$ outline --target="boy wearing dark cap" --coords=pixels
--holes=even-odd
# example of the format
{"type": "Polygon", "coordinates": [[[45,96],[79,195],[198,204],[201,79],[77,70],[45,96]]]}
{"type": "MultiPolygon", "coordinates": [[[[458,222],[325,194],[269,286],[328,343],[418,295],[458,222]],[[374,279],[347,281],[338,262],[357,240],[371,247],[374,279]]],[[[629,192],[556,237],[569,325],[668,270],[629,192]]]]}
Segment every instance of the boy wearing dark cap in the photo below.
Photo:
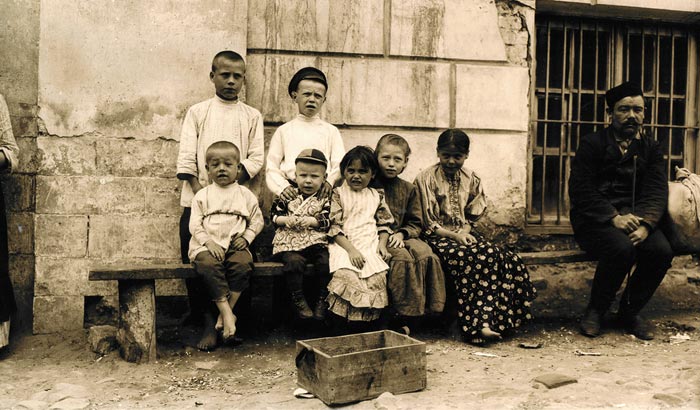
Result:
{"type": "Polygon", "coordinates": [[[295,177],[296,185],[291,200],[279,195],[274,201],[271,208],[271,219],[277,228],[272,243],[274,256],[284,263],[283,270],[298,317],[302,319],[314,318],[322,321],[325,317],[328,305],[325,299],[327,295],[327,286],[330,279],[328,262],[327,235],[330,224],[330,204],[328,195],[315,195],[325,183],[328,162],[323,152],[317,149],[306,149],[301,151],[295,160],[295,177]],[[320,293],[318,301],[313,312],[309,306],[303,293],[303,276],[307,263],[313,264],[320,281],[320,293]]]}
{"type": "Polygon", "coordinates": [[[621,298],[618,317],[625,330],[641,339],[648,340],[654,337],[654,326],[640,317],[639,313],[650,299],[664,277],[673,257],[671,246],[658,225],[667,208],[668,186],[663,153],[657,141],[643,132],[645,105],[641,88],[634,83],[626,82],[611,89],[606,93],[607,113],[612,117],[610,126],[582,138],[572,164],[569,185],[571,208],[570,218],[576,240],[582,248],[598,259],[588,307],[581,321],[581,332],[590,338],[599,335],[602,317],[611,305],[619,288],[627,274],[627,285],[621,298]],[[635,273],[628,275],[636,263],[635,273]]]}
{"type": "Polygon", "coordinates": [[[336,127],[320,118],[319,114],[326,99],[328,85],[325,74],[319,69],[312,67],[305,67],[298,71],[292,78],[288,87],[288,93],[297,105],[299,114],[295,118],[279,127],[273,135],[269,146],[266,163],[266,182],[268,187],[273,194],[287,200],[295,198],[295,160],[301,151],[308,148],[313,148],[323,153],[328,160],[328,174],[327,181],[320,189],[320,196],[329,196],[332,186],[340,177],[339,164],[345,152],[343,141],[341,135],[336,127]]]}

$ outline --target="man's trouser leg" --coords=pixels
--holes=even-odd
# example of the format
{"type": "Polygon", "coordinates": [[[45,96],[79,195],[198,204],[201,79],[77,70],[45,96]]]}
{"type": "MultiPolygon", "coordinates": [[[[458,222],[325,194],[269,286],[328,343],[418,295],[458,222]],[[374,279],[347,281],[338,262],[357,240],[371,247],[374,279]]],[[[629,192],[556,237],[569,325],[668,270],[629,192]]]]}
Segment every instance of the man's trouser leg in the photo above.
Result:
{"type": "Polygon", "coordinates": [[[588,225],[575,230],[575,238],[581,247],[599,260],[596,269],[591,292],[591,299],[588,306],[601,314],[605,313],[609,308],[615,297],[617,291],[634,264],[637,251],[626,234],[611,225],[588,225]]]}
{"type": "Polygon", "coordinates": [[[647,239],[636,248],[637,265],[622,296],[620,304],[620,312],[624,315],[633,316],[639,313],[651,298],[663,279],[669,267],[673,258],[673,251],[666,237],[661,231],[657,229],[651,233],[647,239]]]}

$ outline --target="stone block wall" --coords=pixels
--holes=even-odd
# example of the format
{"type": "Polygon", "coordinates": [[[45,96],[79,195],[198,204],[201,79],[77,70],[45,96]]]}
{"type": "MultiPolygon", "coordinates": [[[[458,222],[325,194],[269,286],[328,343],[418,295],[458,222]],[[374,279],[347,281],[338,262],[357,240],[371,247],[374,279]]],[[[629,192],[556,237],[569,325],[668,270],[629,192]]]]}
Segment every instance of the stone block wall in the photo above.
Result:
{"type": "Polygon", "coordinates": [[[524,218],[527,155],[528,107],[531,34],[534,28],[534,2],[499,0],[386,0],[382,1],[302,0],[272,1],[250,1],[248,16],[248,47],[247,98],[249,103],[262,111],[271,134],[275,127],[296,116],[296,107],[287,94],[288,81],[296,70],[309,64],[322,69],[328,77],[329,89],[321,117],[340,127],[347,149],[359,144],[374,146],[381,135],[391,131],[404,135],[412,146],[414,153],[403,176],[410,180],[422,169],[436,162],[435,142],[440,132],[449,127],[464,128],[472,138],[472,152],[467,164],[482,175],[490,200],[492,221],[510,231],[523,228],[524,218]]]}
{"type": "MultiPolygon", "coordinates": [[[[84,2],[46,0],[41,2],[38,102],[41,127],[36,143],[35,208],[33,235],[35,239],[34,320],[34,333],[47,333],[83,327],[85,297],[104,296],[107,304],[116,305],[116,282],[88,282],[89,267],[97,265],[178,262],[180,256],[178,231],[180,182],[175,178],[180,123],[188,106],[213,95],[209,74],[212,55],[223,49],[242,50],[245,55],[247,0],[171,2],[114,2],[107,0],[84,2]]],[[[185,288],[178,282],[158,283],[158,294],[182,294],[185,288]]]]}
{"type": "MultiPolygon", "coordinates": [[[[0,59],[0,92],[7,94],[24,162],[19,173],[2,180],[11,210],[13,280],[22,296],[22,315],[33,313],[33,332],[47,333],[82,327],[85,297],[101,296],[111,303],[116,303],[116,284],[88,282],[88,269],[98,264],[174,262],[179,259],[178,225],[180,184],[174,174],[181,120],[189,106],[214,94],[208,77],[212,55],[223,49],[237,50],[247,58],[245,101],[264,113],[267,143],[275,128],[296,115],[296,108],[285,90],[294,71],[309,64],[323,69],[331,87],[321,116],[340,127],[347,149],[359,144],[374,146],[381,135],[391,131],[406,136],[414,151],[404,175],[408,180],[436,161],[435,142],[442,129],[454,126],[464,128],[473,139],[468,165],[482,175],[491,204],[490,222],[513,233],[523,227],[526,179],[528,103],[531,35],[534,25],[534,4],[528,1],[490,0],[197,0],[182,2],[16,0],[1,18],[8,22],[0,33],[0,50],[10,50],[11,59],[0,59]]],[[[164,282],[157,285],[158,294],[182,294],[180,282],[164,282]]],[[[255,180],[263,208],[269,207],[270,196],[260,178],[255,180]]]]}

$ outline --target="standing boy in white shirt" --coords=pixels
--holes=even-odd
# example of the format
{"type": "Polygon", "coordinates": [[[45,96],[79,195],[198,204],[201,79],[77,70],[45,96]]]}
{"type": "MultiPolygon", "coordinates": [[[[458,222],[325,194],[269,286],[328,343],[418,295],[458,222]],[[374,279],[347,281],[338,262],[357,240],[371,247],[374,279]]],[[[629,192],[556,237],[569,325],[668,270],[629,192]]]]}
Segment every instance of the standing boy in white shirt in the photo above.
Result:
{"type": "MultiPolygon", "coordinates": [[[[214,57],[209,77],[215,88],[215,96],[190,107],[183,121],[177,165],[177,178],[184,181],[181,196],[181,204],[183,211],[180,221],[181,254],[183,263],[189,263],[187,252],[190,238],[189,225],[192,197],[200,190],[209,184],[206,168],[205,154],[208,147],[218,141],[227,141],[233,143],[240,151],[240,171],[237,177],[239,183],[243,183],[256,175],[262,167],[264,158],[263,119],[259,111],[239,101],[239,93],[244,84],[246,68],[245,62],[239,54],[232,51],[221,51],[214,57]]],[[[197,345],[198,349],[209,350],[216,346],[216,334],[213,330],[215,310],[206,297],[206,291],[198,278],[186,280],[192,318],[198,319],[201,315],[204,327],[201,338],[197,345]]]]}
{"type": "Polygon", "coordinates": [[[266,182],[268,187],[273,194],[287,201],[294,199],[297,195],[295,179],[295,160],[304,149],[316,149],[322,152],[328,160],[328,176],[318,195],[322,197],[329,196],[333,185],[340,177],[339,164],[345,152],[343,141],[341,135],[336,127],[320,118],[319,114],[326,99],[328,85],[325,74],[319,69],[312,67],[305,67],[298,71],[292,78],[288,87],[288,93],[297,105],[299,114],[295,118],[279,127],[275,132],[270,142],[266,163],[266,182]]]}

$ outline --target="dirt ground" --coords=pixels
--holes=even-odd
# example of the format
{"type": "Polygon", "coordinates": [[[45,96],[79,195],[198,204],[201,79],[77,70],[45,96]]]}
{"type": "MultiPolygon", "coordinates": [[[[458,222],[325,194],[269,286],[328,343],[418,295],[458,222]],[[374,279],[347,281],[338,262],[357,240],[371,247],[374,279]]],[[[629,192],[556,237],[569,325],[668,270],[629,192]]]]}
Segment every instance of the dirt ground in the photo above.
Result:
{"type": "MultiPolygon", "coordinates": [[[[576,320],[538,320],[505,341],[483,348],[470,346],[443,332],[423,329],[411,335],[427,344],[427,388],[420,392],[398,395],[386,394],[379,398],[346,406],[353,409],[465,409],[469,408],[546,409],[618,408],[638,409],[677,408],[700,408],[700,330],[700,312],[678,311],[666,315],[650,317],[660,326],[657,338],[649,343],[608,327],[600,338],[591,340],[577,334],[576,320]],[[575,379],[574,383],[550,389],[533,379],[551,372],[575,379]],[[543,344],[539,349],[524,349],[520,343],[543,344]]],[[[57,335],[23,336],[0,360],[0,409],[61,409],[92,408],[109,409],[154,408],[190,409],[326,409],[321,400],[295,398],[296,372],[294,361],[295,337],[308,336],[284,327],[246,338],[240,346],[220,348],[212,353],[201,352],[189,346],[194,343],[196,334],[189,328],[161,331],[158,361],[140,365],[124,362],[115,351],[101,357],[90,350],[85,332],[57,335]]]]}

